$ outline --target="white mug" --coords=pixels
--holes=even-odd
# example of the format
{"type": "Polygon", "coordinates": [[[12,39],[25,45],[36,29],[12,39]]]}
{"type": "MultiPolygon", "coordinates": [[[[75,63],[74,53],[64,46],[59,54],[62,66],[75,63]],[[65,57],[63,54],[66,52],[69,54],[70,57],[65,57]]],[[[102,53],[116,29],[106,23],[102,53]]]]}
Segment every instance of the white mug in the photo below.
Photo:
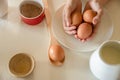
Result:
{"type": "Polygon", "coordinates": [[[107,41],[102,44],[91,56],[90,61],[90,67],[91,71],[98,79],[103,80],[120,80],[120,41],[116,41],[112,40],[114,41],[107,41]]]}
{"type": "Polygon", "coordinates": [[[0,17],[3,17],[8,11],[8,0],[0,0],[0,17]]]}

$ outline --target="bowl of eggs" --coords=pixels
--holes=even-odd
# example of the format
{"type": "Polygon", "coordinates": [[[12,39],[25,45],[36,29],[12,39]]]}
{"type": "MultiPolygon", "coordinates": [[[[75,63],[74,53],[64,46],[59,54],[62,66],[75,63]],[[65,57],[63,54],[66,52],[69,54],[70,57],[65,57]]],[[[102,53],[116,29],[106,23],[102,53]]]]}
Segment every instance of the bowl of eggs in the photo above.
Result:
{"type": "Polygon", "coordinates": [[[21,20],[27,24],[31,25],[35,25],[39,23],[43,20],[45,16],[44,13],[44,9],[42,1],[37,2],[39,1],[37,1],[29,0],[25,0],[21,2],[19,6],[20,16],[21,16],[21,20]]]}
{"type": "Polygon", "coordinates": [[[76,11],[72,13],[71,18],[72,19],[71,24],[76,26],[77,27],[77,31],[78,39],[77,39],[72,35],[67,34],[64,29],[63,26],[63,18],[62,14],[64,9],[64,5],[61,6],[57,9],[53,18],[52,25],[52,31],[54,36],[59,43],[65,47],[71,50],[81,52],[87,52],[92,51],[99,47],[104,41],[108,40],[112,36],[113,28],[113,23],[108,11],[105,9],[103,9],[104,12],[102,16],[101,15],[101,20],[97,26],[94,26],[92,22],[94,16],[98,15],[97,14],[96,12],[90,9],[87,10],[82,13],[80,11],[76,12],[76,11]],[[81,39],[85,40],[83,39],[88,39],[89,37],[89,40],[87,40],[84,42],[81,40],[82,41],[78,40],[81,39]]]}
{"type": "Polygon", "coordinates": [[[32,73],[33,70],[35,65],[33,57],[25,53],[19,53],[11,57],[11,59],[9,61],[8,65],[9,71],[12,76],[19,77],[25,77],[32,73]]]}

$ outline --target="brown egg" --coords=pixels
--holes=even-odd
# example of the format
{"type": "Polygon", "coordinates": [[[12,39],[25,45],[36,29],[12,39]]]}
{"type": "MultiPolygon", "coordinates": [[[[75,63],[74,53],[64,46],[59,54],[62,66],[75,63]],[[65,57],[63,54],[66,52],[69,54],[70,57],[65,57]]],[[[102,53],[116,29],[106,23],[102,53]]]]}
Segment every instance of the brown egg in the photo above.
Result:
{"type": "Polygon", "coordinates": [[[91,10],[86,10],[83,15],[83,19],[85,22],[92,23],[93,19],[97,14],[95,11],[91,10]]]}
{"type": "Polygon", "coordinates": [[[49,50],[49,53],[48,53],[51,60],[55,62],[58,62],[63,60],[65,56],[64,54],[64,50],[60,47],[62,46],[56,45],[52,45],[49,50]]]}
{"type": "Polygon", "coordinates": [[[76,11],[72,13],[71,17],[72,21],[72,25],[75,26],[79,26],[81,24],[82,20],[82,14],[78,11],[76,11]]]}
{"type": "Polygon", "coordinates": [[[77,30],[77,34],[80,39],[85,39],[89,37],[92,33],[92,25],[88,23],[84,23],[80,24],[80,25],[77,30]]]}

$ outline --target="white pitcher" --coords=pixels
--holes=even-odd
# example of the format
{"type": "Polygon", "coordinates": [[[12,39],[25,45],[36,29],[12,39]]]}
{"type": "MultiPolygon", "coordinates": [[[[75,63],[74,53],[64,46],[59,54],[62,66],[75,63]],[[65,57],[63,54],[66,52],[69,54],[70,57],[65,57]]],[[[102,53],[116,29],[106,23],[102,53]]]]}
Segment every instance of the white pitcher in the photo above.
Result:
{"type": "Polygon", "coordinates": [[[120,80],[120,41],[108,41],[104,43],[92,54],[92,55],[90,59],[90,67],[91,71],[98,79],[103,80],[120,80]]]}
{"type": "Polygon", "coordinates": [[[6,13],[7,15],[8,9],[8,0],[0,0],[0,17],[3,17],[6,13]]]}

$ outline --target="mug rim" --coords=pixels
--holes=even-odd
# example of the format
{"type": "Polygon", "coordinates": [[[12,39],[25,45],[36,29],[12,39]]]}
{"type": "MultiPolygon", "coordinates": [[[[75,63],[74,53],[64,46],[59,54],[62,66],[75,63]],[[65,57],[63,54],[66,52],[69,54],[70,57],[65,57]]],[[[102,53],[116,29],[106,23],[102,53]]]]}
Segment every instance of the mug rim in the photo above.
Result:
{"type": "Polygon", "coordinates": [[[104,46],[105,47],[107,45],[111,44],[109,43],[118,44],[119,46],[120,42],[120,41],[116,40],[107,40],[109,41],[104,41],[106,42],[102,43],[98,50],[99,55],[102,62],[108,65],[113,66],[119,66],[120,64],[112,64],[105,62],[101,56],[102,52],[101,52],[104,46]]]}

